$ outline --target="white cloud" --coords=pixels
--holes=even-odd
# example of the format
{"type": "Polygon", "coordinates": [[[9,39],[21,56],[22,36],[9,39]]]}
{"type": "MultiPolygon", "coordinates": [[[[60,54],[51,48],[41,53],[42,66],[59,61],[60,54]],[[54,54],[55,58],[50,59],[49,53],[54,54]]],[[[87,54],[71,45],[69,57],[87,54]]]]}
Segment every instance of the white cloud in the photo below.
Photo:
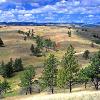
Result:
{"type": "Polygon", "coordinates": [[[88,15],[88,17],[94,17],[94,15],[88,15]]]}
{"type": "MultiPolygon", "coordinates": [[[[0,21],[5,20],[9,20],[10,22],[12,18],[12,20],[29,21],[27,20],[31,21],[35,21],[34,20],[36,21],[36,19],[39,19],[36,17],[40,17],[40,16],[46,20],[52,20],[57,18],[56,14],[64,14],[63,16],[58,18],[58,22],[59,21],[63,22],[65,19],[69,19],[70,21],[70,14],[90,14],[86,17],[89,18],[94,18],[95,16],[92,15],[95,14],[100,14],[100,6],[90,6],[90,0],[89,1],[87,0],[71,2],[65,0],[61,0],[63,1],[58,2],[54,5],[48,5],[37,8],[35,8],[31,10],[25,10],[25,9],[21,4],[17,4],[16,9],[12,9],[8,11],[6,11],[0,10],[0,21]],[[88,2],[89,6],[86,6],[88,2]],[[35,16],[33,15],[39,15],[37,16],[33,17],[35,16]]],[[[38,3],[31,3],[31,5],[40,6],[38,3]]],[[[92,2],[95,2],[95,4],[100,1],[100,0],[97,0],[92,2]]],[[[5,2],[5,0],[0,0],[0,2],[5,2]]],[[[95,18],[99,18],[100,19],[99,17],[97,17],[95,18]]],[[[82,18],[78,19],[81,20],[81,19],[82,18]]]]}
{"type": "Polygon", "coordinates": [[[32,16],[32,14],[28,14],[30,13],[26,14],[23,16],[28,17],[32,16]]]}
{"type": "Polygon", "coordinates": [[[5,2],[7,1],[5,0],[0,0],[0,3],[5,2]]]}

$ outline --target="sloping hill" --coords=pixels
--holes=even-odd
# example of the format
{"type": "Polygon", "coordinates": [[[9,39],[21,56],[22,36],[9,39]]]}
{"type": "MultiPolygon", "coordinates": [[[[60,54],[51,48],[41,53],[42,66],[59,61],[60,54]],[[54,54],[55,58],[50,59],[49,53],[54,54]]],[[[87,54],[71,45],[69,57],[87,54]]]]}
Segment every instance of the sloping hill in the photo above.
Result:
{"type": "Polygon", "coordinates": [[[90,91],[92,92],[88,91],[83,91],[85,92],[81,92],[69,93],[65,94],[65,93],[56,94],[50,95],[43,95],[39,94],[41,95],[30,96],[28,97],[29,96],[21,97],[9,98],[5,100],[100,100],[100,91],[90,91]]]}

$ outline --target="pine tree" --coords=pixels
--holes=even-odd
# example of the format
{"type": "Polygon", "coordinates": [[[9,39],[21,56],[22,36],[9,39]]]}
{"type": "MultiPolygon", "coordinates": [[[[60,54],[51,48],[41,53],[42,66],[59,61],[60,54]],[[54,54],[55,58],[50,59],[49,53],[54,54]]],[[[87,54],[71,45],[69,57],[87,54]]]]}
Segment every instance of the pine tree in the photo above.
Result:
{"type": "Polygon", "coordinates": [[[91,60],[91,64],[87,67],[89,68],[88,72],[89,74],[88,75],[91,79],[92,83],[93,82],[96,89],[97,91],[99,87],[100,77],[100,51],[98,51],[92,58],[91,60]]]}
{"type": "Polygon", "coordinates": [[[83,70],[83,68],[79,71],[79,75],[78,79],[81,83],[85,83],[85,89],[87,84],[91,79],[90,77],[89,79],[89,73],[88,75],[89,71],[89,68],[87,67],[86,66],[83,70]]]}
{"type": "Polygon", "coordinates": [[[0,75],[3,75],[3,71],[5,71],[3,69],[5,65],[4,62],[3,60],[0,66],[0,75]]]}
{"type": "Polygon", "coordinates": [[[86,50],[83,55],[83,58],[87,59],[85,60],[89,59],[89,54],[90,54],[89,50],[86,50]]]}
{"type": "Polygon", "coordinates": [[[68,31],[68,37],[71,37],[72,33],[71,35],[71,31],[68,31]]]}
{"type": "Polygon", "coordinates": [[[5,79],[7,77],[8,78],[12,76],[13,74],[13,63],[11,59],[10,60],[7,64],[3,65],[5,64],[2,64],[2,75],[5,79]]]}
{"type": "Polygon", "coordinates": [[[32,66],[30,67],[29,68],[29,69],[25,71],[24,72],[20,79],[21,81],[20,86],[26,90],[26,96],[28,92],[31,94],[32,94],[32,87],[33,81],[32,80],[34,79],[35,75],[35,70],[32,66]]]}
{"type": "Polygon", "coordinates": [[[35,48],[33,44],[32,44],[30,49],[33,55],[34,55],[35,48]]]}
{"type": "Polygon", "coordinates": [[[66,69],[62,68],[58,70],[57,77],[57,86],[61,88],[65,88],[66,86],[66,77],[65,73],[66,75],[65,70],[66,69]]]}
{"type": "Polygon", "coordinates": [[[52,54],[50,54],[49,58],[45,61],[43,75],[43,80],[45,84],[46,87],[49,87],[52,92],[53,95],[54,91],[54,87],[56,84],[57,70],[58,62],[54,55],[52,54]]]}
{"type": "Polygon", "coordinates": [[[21,71],[25,68],[23,68],[22,59],[21,58],[17,59],[19,58],[16,58],[13,66],[14,68],[15,73],[16,72],[21,71]]]}
{"type": "Polygon", "coordinates": [[[36,39],[36,43],[38,48],[41,49],[43,48],[43,39],[39,36],[37,36],[36,39]]]}
{"type": "Polygon", "coordinates": [[[75,55],[74,47],[73,49],[72,45],[70,45],[67,50],[67,54],[66,52],[61,62],[62,68],[64,72],[63,72],[66,77],[64,77],[64,83],[63,84],[69,83],[68,84],[70,88],[70,93],[72,90],[72,86],[75,81],[76,81],[78,70],[79,72],[79,68],[78,61],[76,59],[74,53],[75,55]]]}
{"type": "Polygon", "coordinates": [[[4,79],[4,81],[2,83],[2,90],[6,93],[8,89],[9,91],[11,89],[10,85],[6,79],[4,79]]]}
{"type": "Polygon", "coordinates": [[[4,44],[1,38],[0,39],[0,47],[3,47],[4,45],[4,44]]]}

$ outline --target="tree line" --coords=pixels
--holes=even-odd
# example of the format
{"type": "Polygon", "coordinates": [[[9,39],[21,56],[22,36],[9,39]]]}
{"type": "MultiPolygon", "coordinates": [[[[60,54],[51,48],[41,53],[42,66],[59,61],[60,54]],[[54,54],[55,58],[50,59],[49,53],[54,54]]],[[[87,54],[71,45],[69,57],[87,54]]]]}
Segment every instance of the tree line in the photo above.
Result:
{"type": "Polygon", "coordinates": [[[69,87],[71,93],[73,85],[79,83],[85,83],[85,87],[88,82],[92,82],[94,85],[96,90],[98,90],[100,83],[99,85],[100,79],[100,51],[99,51],[95,54],[94,55],[90,60],[90,64],[86,67],[84,68],[80,68],[79,63],[78,65],[78,60],[76,59],[75,54],[74,48],[70,45],[67,50],[67,51],[63,57],[60,63],[60,67],[61,66],[58,70],[58,66],[59,64],[57,60],[54,55],[50,55],[46,62],[44,69],[43,76],[43,78],[45,82],[46,86],[48,86],[51,90],[53,94],[54,88],[56,86],[57,86],[61,88],[69,87]]]}
{"type": "Polygon", "coordinates": [[[10,58],[10,61],[6,63],[5,64],[3,60],[0,66],[0,76],[1,74],[4,78],[8,78],[12,77],[15,72],[23,71],[24,69],[22,62],[22,59],[20,58],[16,58],[14,62],[12,58],[10,58]]]}
{"type": "MultiPolygon", "coordinates": [[[[50,54],[50,56],[45,60],[44,65],[44,69],[41,77],[38,81],[40,82],[41,86],[45,88],[50,88],[48,89],[52,92],[50,93],[54,93],[55,86],[56,87],[62,88],[66,88],[68,87],[70,92],[72,92],[72,89],[75,84],[84,84],[85,88],[86,88],[88,83],[93,83],[96,90],[100,89],[99,88],[100,78],[100,51],[96,52],[92,58],[90,58],[90,64],[86,66],[88,67],[82,68],[81,68],[75,55],[75,53],[74,49],[72,45],[70,45],[67,49],[67,50],[64,56],[63,57],[60,61],[52,54],[50,54]]],[[[26,93],[27,95],[27,91],[31,91],[29,92],[31,95],[32,91],[32,85],[34,82],[35,73],[35,69],[34,68],[32,72],[32,68],[31,70],[27,70],[29,71],[23,74],[23,78],[21,79],[21,83],[24,88],[26,88],[26,93]]]]}
{"type": "MultiPolygon", "coordinates": [[[[56,50],[56,43],[50,39],[46,39],[41,36],[33,34],[35,33],[33,29],[31,30],[30,30],[27,32],[26,32],[19,30],[18,31],[19,34],[23,34],[24,35],[24,39],[26,42],[27,38],[33,39],[35,41],[36,45],[32,44],[30,48],[32,55],[37,56],[42,56],[44,51],[44,47],[46,52],[50,49],[55,50],[56,50]]],[[[70,35],[70,32],[69,33],[70,35]]]]}

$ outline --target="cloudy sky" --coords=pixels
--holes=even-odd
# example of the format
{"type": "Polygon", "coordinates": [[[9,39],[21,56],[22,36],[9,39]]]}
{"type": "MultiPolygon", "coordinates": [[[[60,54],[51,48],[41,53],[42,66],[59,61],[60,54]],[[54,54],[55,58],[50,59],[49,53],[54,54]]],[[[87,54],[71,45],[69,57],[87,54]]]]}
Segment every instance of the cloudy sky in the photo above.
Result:
{"type": "Polygon", "coordinates": [[[47,22],[78,22],[93,23],[100,22],[100,0],[0,0],[0,22],[17,22],[15,21],[22,22],[36,22],[40,23],[47,22]]]}

